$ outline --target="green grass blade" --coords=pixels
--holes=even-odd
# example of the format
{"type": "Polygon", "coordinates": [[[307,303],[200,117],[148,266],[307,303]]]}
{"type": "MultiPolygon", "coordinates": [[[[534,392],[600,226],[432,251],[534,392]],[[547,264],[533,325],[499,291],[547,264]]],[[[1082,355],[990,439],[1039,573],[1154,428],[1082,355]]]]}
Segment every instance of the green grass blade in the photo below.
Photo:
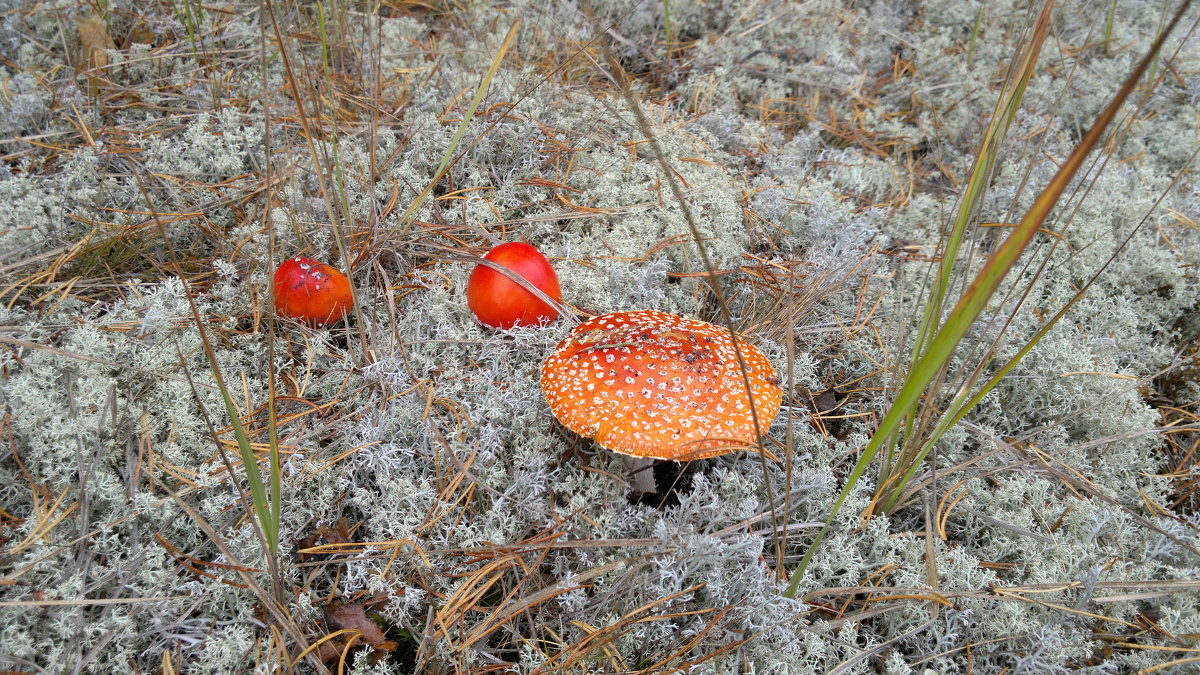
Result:
{"type": "Polygon", "coordinates": [[[449,145],[442,156],[441,161],[433,177],[422,191],[400,217],[398,228],[401,235],[407,232],[415,215],[434,187],[444,176],[449,169],[452,159],[465,132],[509,49],[517,34],[520,23],[519,18],[513,22],[480,83],[449,145]]]}
{"type": "MultiPolygon", "coordinates": [[[[1012,233],[987,261],[977,277],[966,290],[923,356],[914,368],[894,406],[901,406],[901,400],[916,400],[911,396],[904,398],[904,391],[917,377],[923,389],[950,358],[965,334],[985,307],[1058,201],[1086,158],[1099,142],[1104,132],[1157,53],[1170,29],[1160,35],[1151,51],[1127,78],[1119,91],[1069,156],[1012,233]]],[[[894,496],[902,492],[907,480],[902,480],[894,485],[889,503],[894,503],[894,496]]],[[[916,462],[905,471],[910,478],[917,467],[916,462]]],[[[955,413],[960,419],[968,407],[955,413]]],[[[1170,27],[1173,27],[1181,15],[1177,15],[1170,27]]]]}
{"type": "Polygon", "coordinates": [[[321,47],[321,58],[324,73],[327,79],[330,78],[330,55],[326,19],[323,3],[319,0],[314,4],[316,5],[319,36],[319,43],[321,47]]]}
{"type": "MultiPolygon", "coordinates": [[[[257,460],[241,422],[239,413],[224,381],[216,355],[207,336],[198,308],[189,293],[188,298],[195,322],[200,333],[201,341],[217,387],[221,394],[239,449],[245,471],[255,515],[268,549],[267,555],[272,556],[277,553],[279,536],[278,518],[280,512],[278,506],[273,510],[259,470],[257,460]]],[[[272,462],[273,486],[277,486],[278,480],[277,448],[272,442],[272,462]]],[[[278,488],[276,487],[272,502],[278,505],[278,488]]]]}
{"type": "Polygon", "coordinates": [[[977,13],[976,18],[970,36],[967,47],[967,61],[969,66],[973,65],[973,61],[978,37],[988,4],[984,3],[980,7],[977,13]]]}
{"type": "MultiPolygon", "coordinates": [[[[911,479],[916,469],[939,439],[951,428],[963,419],[969,411],[979,404],[985,396],[993,390],[1008,373],[1016,367],[1033,348],[1066,314],[1085,294],[1127,246],[1147,220],[1143,219],[1124,239],[1105,261],[1061,308],[1041,326],[1027,342],[972,395],[968,398],[966,389],[959,393],[950,404],[934,429],[923,442],[915,462],[897,484],[902,488],[894,491],[883,503],[883,511],[890,511],[903,496],[902,489],[911,479]]],[[[1188,161],[1194,161],[1200,150],[1199,148],[1188,161]]],[[[1171,185],[1177,184],[1183,174],[1179,174],[1171,185]]]]}
{"type": "MultiPolygon", "coordinates": [[[[910,370],[925,351],[938,326],[962,243],[968,227],[982,201],[997,161],[1000,147],[1012,123],[1040,57],[1040,50],[1046,38],[1052,15],[1053,2],[1046,2],[1040,12],[1027,47],[1013,64],[1011,70],[1017,76],[1007,78],[1005,89],[998,101],[990,119],[953,223],[940,256],[939,264],[917,332],[911,355],[910,370]]],[[[903,438],[910,439],[914,436],[915,408],[906,423],[903,438]]],[[[901,457],[897,467],[905,467],[911,463],[911,458],[901,457]]],[[[884,482],[880,480],[879,489],[883,489],[884,482]]],[[[890,475],[890,468],[882,474],[890,475]]]]}
{"type": "Polygon", "coordinates": [[[1106,14],[1104,35],[1105,53],[1111,53],[1111,49],[1117,0],[1111,0],[1106,14]]]}
{"type": "Polygon", "coordinates": [[[670,9],[670,0],[661,0],[661,4],[663,16],[663,24],[665,43],[669,51],[672,38],[672,27],[670,9]]]}
{"type": "Polygon", "coordinates": [[[950,285],[954,265],[968,225],[982,198],[998,157],[999,148],[1018,110],[1028,83],[1034,72],[1050,24],[1052,3],[1047,3],[1039,15],[1029,46],[1016,68],[1017,77],[1011,79],[1005,93],[997,103],[970,175],[969,180],[943,251],[934,283],[918,332],[911,365],[914,365],[938,327],[937,323],[950,285]]]}
{"type": "MultiPolygon", "coordinates": [[[[277,514],[278,508],[273,512],[271,504],[278,504],[278,490],[269,498],[259,470],[256,457],[252,449],[247,435],[240,421],[239,414],[221,376],[216,361],[211,361],[211,367],[230,419],[243,463],[255,513],[271,551],[277,551],[278,539],[278,526],[273,513],[277,514]]],[[[273,472],[273,486],[278,482],[278,472],[273,472]]],[[[277,457],[277,449],[273,447],[273,458],[277,457]]]]}
{"type": "MultiPolygon", "coordinates": [[[[1032,205],[1014,231],[989,258],[976,278],[965,291],[941,328],[932,339],[927,350],[913,367],[892,405],[856,463],[822,528],[793,572],[785,597],[794,597],[802,575],[828,530],[841,505],[887,438],[898,431],[927,386],[950,359],[967,331],[979,316],[1079,170],[1086,158],[1099,142],[1104,132],[1155,58],[1167,36],[1172,32],[1190,3],[1184,3],[1152,47],[1126,79],[1119,90],[1032,205]]],[[[902,493],[905,484],[897,483],[891,490],[902,493]]]]}
{"type": "MultiPolygon", "coordinates": [[[[277,401],[275,375],[271,372],[268,383],[268,417],[269,451],[270,504],[266,511],[270,526],[263,529],[272,532],[272,536],[267,538],[273,553],[277,553],[282,509],[281,502],[282,487],[281,482],[282,469],[279,451],[277,401]]],[[[268,352],[273,356],[275,351],[272,349],[268,352]]],[[[243,460],[244,462],[246,449],[243,449],[243,460]]],[[[271,363],[275,362],[272,358],[271,363]]]]}

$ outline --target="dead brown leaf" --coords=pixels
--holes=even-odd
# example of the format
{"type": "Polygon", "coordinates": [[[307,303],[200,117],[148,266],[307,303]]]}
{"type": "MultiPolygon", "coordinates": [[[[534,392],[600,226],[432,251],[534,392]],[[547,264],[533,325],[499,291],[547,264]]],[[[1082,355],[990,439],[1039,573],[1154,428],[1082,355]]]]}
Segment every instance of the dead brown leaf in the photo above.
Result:
{"type": "Polygon", "coordinates": [[[130,29],[126,35],[122,45],[122,49],[129,49],[134,43],[141,43],[149,45],[155,44],[155,34],[144,21],[137,21],[130,29]]]}
{"type": "Polygon", "coordinates": [[[332,627],[337,630],[351,630],[361,633],[361,640],[377,650],[388,651],[395,648],[395,643],[387,640],[384,634],[377,625],[367,614],[363,606],[356,604],[343,604],[332,610],[326,609],[326,617],[332,627]]]}
{"type": "Polygon", "coordinates": [[[375,622],[367,616],[365,610],[361,605],[353,604],[344,604],[332,610],[326,610],[327,619],[333,627],[339,630],[343,629],[354,630],[362,633],[362,639],[369,644],[374,644],[384,642],[386,638],[375,622]]]}
{"type": "Polygon", "coordinates": [[[90,15],[77,20],[82,60],[81,67],[88,72],[89,87],[94,96],[98,87],[98,77],[95,71],[105,68],[109,64],[107,50],[116,48],[114,43],[108,32],[106,24],[100,16],[90,15]]]}
{"type": "Polygon", "coordinates": [[[304,537],[297,541],[297,548],[303,560],[311,560],[316,554],[306,550],[316,547],[323,541],[328,545],[346,544],[352,541],[351,537],[357,526],[343,518],[338,520],[330,526],[321,526],[315,532],[304,537]]]}
{"type": "Polygon", "coordinates": [[[343,604],[331,609],[327,607],[325,611],[327,621],[332,631],[320,644],[318,654],[323,663],[342,658],[348,647],[352,648],[364,645],[369,646],[373,649],[372,662],[378,661],[397,648],[397,643],[387,639],[382,630],[367,614],[364,606],[357,604],[343,604]]]}

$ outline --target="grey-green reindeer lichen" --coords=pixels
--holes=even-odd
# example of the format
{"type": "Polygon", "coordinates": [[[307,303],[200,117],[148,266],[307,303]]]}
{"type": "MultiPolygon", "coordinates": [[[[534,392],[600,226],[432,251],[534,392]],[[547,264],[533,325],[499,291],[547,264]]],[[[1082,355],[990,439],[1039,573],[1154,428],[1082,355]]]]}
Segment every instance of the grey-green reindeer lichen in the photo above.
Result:
{"type": "MultiPolygon", "coordinates": [[[[167,247],[199,282],[190,286],[241,414],[265,405],[269,369],[278,375],[284,449],[281,554],[289,614],[318,640],[329,600],[363,600],[386,629],[424,641],[427,673],[506,663],[523,673],[564,664],[594,671],[685,668],[706,672],[981,672],[1137,671],[1186,655],[1170,637],[1200,633],[1200,593],[1179,589],[1198,576],[1196,515],[1153,511],[1173,498],[1155,410],[1138,386],[1171,363],[1197,331],[1200,193],[1193,182],[1200,47],[1187,41],[1083,202],[1034,240],[1051,258],[1040,280],[1020,272],[1011,287],[1033,284],[1026,312],[995,302],[969,335],[986,343],[1011,315],[997,358],[1007,359],[1149,213],[1152,219],[1065,319],[936,449],[938,497],[962,497],[931,523],[922,503],[865,521],[875,474],[851,490],[792,601],[782,583],[825,518],[895,385],[941,226],[949,220],[1025,18],[1025,9],[963,1],[718,5],[671,1],[672,52],[663,47],[662,2],[523,2],[394,16],[327,2],[332,63],[349,74],[325,80],[312,8],[273,3],[294,68],[317,76],[300,85],[309,116],[341,111],[313,135],[314,166],[271,26],[253,2],[202,8],[196,32],[182,13],[124,0],[103,3],[118,45],[99,98],[71,70],[75,3],[0,3],[6,165],[0,178],[0,414],[0,505],[0,663],[13,670],[155,670],[222,673],[272,669],[260,601],[163,485],[194,506],[253,581],[269,588],[260,547],[208,429],[229,426],[167,247]],[[753,274],[796,272],[788,292],[813,295],[791,326],[794,395],[766,439],[777,454],[791,431],[794,472],[741,455],[692,466],[678,504],[659,509],[630,502],[624,465],[553,428],[537,384],[537,369],[568,323],[496,333],[474,321],[462,297],[470,265],[442,260],[439,247],[485,247],[494,239],[530,241],[554,260],[567,301],[590,311],[650,308],[709,319],[717,316],[688,227],[632,114],[598,67],[605,47],[620,59],[694,213],[737,324],[786,372],[787,309],[766,304],[753,274]],[[354,274],[370,356],[339,331],[277,326],[275,362],[265,352],[270,263],[300,252],[336,262],[337,228],[355,246],[374,246],[354,274]],[[458,146],[462,157],[417,211],[413,236],[396,237],[398,218],[430,181],[506,31],[520,17],[520,34],[458,146]],[[342,518],[367,550],[304,559],[304,538],[342,518]],[[446,612],[475,571],[501,558],[500,582],[461,615],[446,612]],[[517,613],[487,639],[463,647],[494,611],[549,590],[561,591],[517,613]],[[1147,649],[1106,648],[1102,634],[1128,636],[1149,617],[1160,630],[1137,634],[1147,649]],[[57,275],[11,289],[80,242],[87,244],[57,275]],[[819,426],[809,423],[811,403],[832,396],[839,409],[819,426]],[[344,180],[330,195],[316,178],[336,158],[344,180]],[[142,17],[155,44],[122,44],[142,17]],[[791,509],[771,519],[766,491],[791,509]],[[787,523],[781,571],[774,531],[787,523]],[[150,212],[198,215],[153,222],[150,212]]],[[[1161,3],[1118,2],[1109,46],[1087,3],[1065,3],[1010,135],[978,219],[993,225],[971,247],[985,256],[1067,153],[1161,23],[1161,3]]],[[[365,651],[352,656],[351,673],[403,673],[398,656],[371,663],[365,651]]]]}

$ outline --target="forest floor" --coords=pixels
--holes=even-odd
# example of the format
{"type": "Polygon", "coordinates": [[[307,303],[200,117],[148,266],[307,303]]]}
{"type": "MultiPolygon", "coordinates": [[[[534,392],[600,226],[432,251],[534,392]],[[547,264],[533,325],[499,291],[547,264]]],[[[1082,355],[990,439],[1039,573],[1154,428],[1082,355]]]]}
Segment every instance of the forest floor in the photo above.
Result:
{"type": "Polygon", "coordinates": [[[975,1],[548,2],[0,0],[0,665],[5,672],[710,673],[911,673],[1190,672],[1200,660],[1200,181],[1199,10],[1190,6],[1046,220],[1020,226],[1181,3],[975,1]],[[729,326],[762,350],[777,370],[785,402],[755,451],[654,466],[655,490],[639,494],[630,463],[555,424],[538,384],[540,363],[584,315],[649,308],[729,326]],[[535,244],[557,270],[568,312],[555,322],[500,331],[480,325],[466,305],[465,284],[480,255],[508,240],[535,244]],[[270,276],[282,261],[302,254],[347,272],[357,301],[344,321],[318,328],[274,316],[270,276]],[[923,316],[948,333],[1010,241],[1025,231],[1029,246],[955,340],[928,386],[912,386],[923,316]],[[958,392],[986,391],[947,428],[933,431],[958,392]],[[954,260],[943,306],[928,309],[942,260],[954,260]],[[888,416],[910,386],[920,397],[912,417],[888,416]],[[966,231],[957,252],[947,242],[961,209],[966,231]],[[1019,106],[997,114],[998,101],[1017,90],[1019,106]],[[898,450],[933,437],[916,460],[898,450]]]}

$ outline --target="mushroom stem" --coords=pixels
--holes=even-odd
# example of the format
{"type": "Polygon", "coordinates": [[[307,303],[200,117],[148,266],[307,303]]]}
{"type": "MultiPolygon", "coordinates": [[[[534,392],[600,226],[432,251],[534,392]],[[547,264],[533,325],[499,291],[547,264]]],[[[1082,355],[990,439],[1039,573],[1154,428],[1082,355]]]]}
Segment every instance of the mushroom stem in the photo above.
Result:
{"type": "Polygon", "coordinates": [[[624,465],[629,472],[633,489],[642,493],[656,493],[657,487],[654,477],[653,466],[655,462],[654,458],[637,457],[626,455],[621,455],[624,465]]]}

